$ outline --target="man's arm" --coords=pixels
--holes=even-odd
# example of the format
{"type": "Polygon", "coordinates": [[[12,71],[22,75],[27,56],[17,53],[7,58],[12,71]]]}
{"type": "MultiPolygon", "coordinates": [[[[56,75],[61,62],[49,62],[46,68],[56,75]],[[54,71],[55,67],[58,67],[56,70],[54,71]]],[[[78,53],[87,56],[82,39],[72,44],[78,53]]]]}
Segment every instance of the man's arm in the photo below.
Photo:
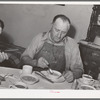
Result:
{"type": "MultiPolygon", "coordinates": [[[[21,56],[21,65],[23,65],[27,64],[33,66],[40,66],[41,59],[38,60],[38,61],[35,59],[34,58],[35,54],[39,52],[39,49],[40,51],[42,47],[46,38],[47,37],[44,37],[43,33],[38,34],[36,37],[34,37],[32,41],[28,47],[21,56]]],[[[44,60],[43,59],[43,61],[44,61],[44,60]]]]}
{"type": "Polygon", "coordinates": [[[75,79],[80,78],[82,75],[84,71],[82,62],[79,49],[77,45],[76,47],[73,51],[72,53],[71,64],[70,68],[73,73],[75,79]]]}
{"type": "Polygon", "coordinates": [[[21,56],[21,65],[23,65],[27,64],[32,66],[36,66],[36,62],[38,61],[34,60],[33,60],[35,55],[41,47],[43,43],[42,38],[42,34],[38,34],[38,35],[34,37],[29,45],[26,49],[21,56]]]}
{"type": "MultiPolygon", "coordinates": [[[[67,68],[65,72],[64,76],[68,82],[72,82],[73,80],[81,77],[84,71],[83,68],[82,60],[81,60],[79,48],[77,43],[75,43],[72,39],[72,43],[71,41],[66,48],[70,47],[68,48],[70,48],[69,51],[69,66],[67,63],[66,68],[67,68]]],[[[65,51],[66,53],[65,52],[66,56],[68,52],[65,51]]],[[[68,60],[67,58],[66,60],[68,60]]]]}
{"type": "Polygon", "coordinates": [[[32,58],[27,55],[26,55],[22,57],[21,60],[22,65],[26,65],[24,64],[28,65],[27,64],[32,66],[36,66],[37,65],[37,61],[32,59],[32,58]]]}

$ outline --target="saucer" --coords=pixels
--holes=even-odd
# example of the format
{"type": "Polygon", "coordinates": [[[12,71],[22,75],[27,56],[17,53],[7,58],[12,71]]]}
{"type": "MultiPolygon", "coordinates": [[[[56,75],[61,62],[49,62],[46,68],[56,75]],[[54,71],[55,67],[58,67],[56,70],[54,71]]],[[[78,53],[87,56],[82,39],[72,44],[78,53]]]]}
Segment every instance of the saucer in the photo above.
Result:
{"type": "Polygon", "coordinates": [[[93,82],[88,83],[84,83],[82,78],[80,78],[76,81],[81,85],[93,85],[93,82]]]}
{"type": "Polygon", "coordinates": [[[81,85],[80,89],[83,90],[96,90],[96,88],[92,87],[94,86],[86,85],[81,85]]]}

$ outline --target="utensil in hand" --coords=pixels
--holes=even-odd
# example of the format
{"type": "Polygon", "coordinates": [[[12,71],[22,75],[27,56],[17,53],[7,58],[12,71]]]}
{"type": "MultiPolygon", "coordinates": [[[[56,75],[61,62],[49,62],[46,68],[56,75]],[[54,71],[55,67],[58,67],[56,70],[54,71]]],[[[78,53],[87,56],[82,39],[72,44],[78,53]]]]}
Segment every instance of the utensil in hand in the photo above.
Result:
{"type": "Polygon", "coordinates": [[[50,68],[50,64],[46,65],[48,66],[48,69],[51,75],[52,74],[54,73],[52,69],[50,68]]]}
{"type": "Polygon", "coordinates": [[[54,73],[52,69],[50,67],[49,70],[50,74],[53,74],[54,73]]]}
{"type": "Polygon", "coordinates": [[[35,73],[41,76],[48,81],[52,83],[54,83],[51,79],[47,78],[43,73],[36,71],[35,72],[35,73]]]}

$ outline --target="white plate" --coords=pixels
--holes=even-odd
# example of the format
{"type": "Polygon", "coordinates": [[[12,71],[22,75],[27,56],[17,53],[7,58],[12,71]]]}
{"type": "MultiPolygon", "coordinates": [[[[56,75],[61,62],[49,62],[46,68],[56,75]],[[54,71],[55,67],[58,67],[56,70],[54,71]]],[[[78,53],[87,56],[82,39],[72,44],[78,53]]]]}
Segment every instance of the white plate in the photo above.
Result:
{"type": "Polygon", "coordinates": [[[93,82],[91,82],[88,84],[84,83],[82,78],[78,78],[80,79],[77,79],[77,82],[81,85],[93,85],[93,82]]]}
{"type": "Polygon", "coordinates": [[[35,75],[29,74],[24,74],[20,76],[20,78],[24,83],[29,84],[30,84],[30,85],[35,83],[39,81],[39,80],[35,75]]]}
{"type": "Polygon", "coordinates": [[[48,79],[50,79],[54,82],[64,82],[65,80],[65,79],[60,72],[56,71],[57,70],[52,70],[53,72],[53,74],[50,73],[48,69],[47,71],[41,71],[41,73],[45,75],[48,79]]]}
{"type": "Polygon", "coordinates": [[[85,90],[96,90],[93,86],[87,85],[81,85],[80,89],[85,90]]]}

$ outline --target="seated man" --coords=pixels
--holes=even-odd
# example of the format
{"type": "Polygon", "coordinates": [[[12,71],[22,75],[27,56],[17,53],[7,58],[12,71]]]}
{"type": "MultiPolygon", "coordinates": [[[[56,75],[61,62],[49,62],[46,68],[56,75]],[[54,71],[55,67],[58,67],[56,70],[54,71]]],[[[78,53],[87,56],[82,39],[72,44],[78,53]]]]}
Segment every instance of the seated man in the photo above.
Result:
{"type": "Polygon", "coordinates": [[[34,66],[32,67],[37,66],[43,68],[49,67],[54,70],[56,70],[62,73],[62,74],[68,82],[72,82],[73,80],[81,77],[83,73],[83,67],[80,55],[80,50],[79,52],[78,44],[71,38],[67,36],[68,31],[70,28],[70,23],[71,25],[69,18],[64,15],[56,15],[53,20],[51,29],[47,32],[41,33],[34,37],[32,41],[28,47],[24,52],[22,55],[21,60],[23,64],[28,64],[34,66]]]}

